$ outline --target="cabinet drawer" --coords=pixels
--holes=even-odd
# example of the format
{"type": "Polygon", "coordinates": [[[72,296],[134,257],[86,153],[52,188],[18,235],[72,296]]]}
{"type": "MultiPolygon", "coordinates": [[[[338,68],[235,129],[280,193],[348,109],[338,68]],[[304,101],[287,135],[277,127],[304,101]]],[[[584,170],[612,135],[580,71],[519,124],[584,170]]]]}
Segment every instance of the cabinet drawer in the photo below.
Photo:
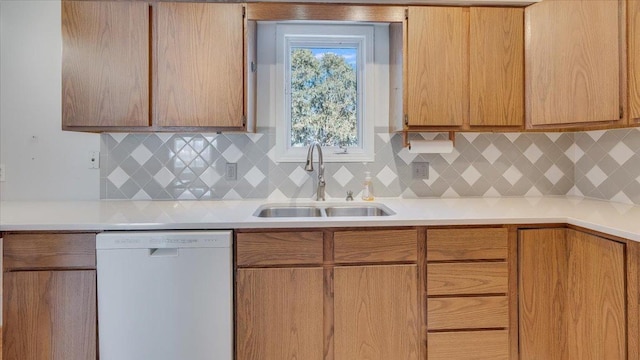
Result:
{"type": "Polygon", "coordinates": [[[95,246],[95,233],[76,233],[74,234],[5,234],[3,242],[3,258],[5,270],[48,269],[71,269],[76,268],[93,269],[96,265],[95,246]]]}
{"type": "Polygon", "coordinates": [[[428,296],[437,295],[481,294],[506,294],[508,291],[508,266],[506,262],[487,262],[483,263],[459,263],[427,264],[427,292],[428,296]]]}
{"type": "Polygon", "coordinates": [[[435,229],[427,231],[427,261],[464,260],[481,260],[504,259],[508,258],[508,230],[505,228],[467,228],[463,229],[435,229]]]}
{"type": "Polygon", "coordinates": [[[508,360],[509,358],[509,336],[507,330],[497,330],[495,331],[476,331],[454,332],[430,333],[428,336],[428,360],[434,360],[508,360]]]}
{"type": "Polygon", "coordinates": [[[474,329],[505,328],[509,327],[509,305],[507,296],[495,296],[491,297],[472,297],[450,298],[437,298],[428,300],[428,330],[474,329]]]}
{"type": "Polygon", "coordinates": [[[310,264],[317,265],[323,263],[323,233],[319,231],[315,232],[284,232],[262,233],[241,233],[237,234],[237,266],[276,265],[291,265],[295,264],[299,265],[310,264]]]}
{"type": "Polygon", "coordinates": [[[379,262],[410,261],[413,262],[417,260],[417,230],[413,229],[409,230],[389,230],[367,231],[339,231],[334,233],[334,260],[338,263],[379,262]]]}

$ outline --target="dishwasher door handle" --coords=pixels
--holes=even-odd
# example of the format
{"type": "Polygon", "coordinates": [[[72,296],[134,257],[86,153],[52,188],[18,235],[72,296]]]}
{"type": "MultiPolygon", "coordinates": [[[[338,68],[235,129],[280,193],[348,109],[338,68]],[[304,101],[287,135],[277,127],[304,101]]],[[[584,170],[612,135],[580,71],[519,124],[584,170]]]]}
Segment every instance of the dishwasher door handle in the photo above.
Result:
{"type": "Polygon", "coordinates": [[[150,248],[149,251],[149,256],[152,257],[161,257],[178,256],[178,248],[150,248]]]}

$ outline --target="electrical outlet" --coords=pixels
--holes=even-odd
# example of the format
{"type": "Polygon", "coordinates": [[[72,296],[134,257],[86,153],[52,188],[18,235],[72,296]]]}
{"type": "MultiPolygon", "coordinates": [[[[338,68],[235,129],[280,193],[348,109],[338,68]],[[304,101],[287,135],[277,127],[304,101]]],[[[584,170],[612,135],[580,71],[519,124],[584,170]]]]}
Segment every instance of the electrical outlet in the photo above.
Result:
{"type": "Polygon", "coordinates": [[[238,180],[237,179],[237,164],[235,163],[227,163],[225,167],[225,180],[232,181],[238,180]]]}
{"type": "Polygon", "coordinates": [[[89,169],[99,169],[100,165],[100,161],[99,159],[100,153],[97,151],[92,151],[88,153],[89,169]]]}
{"type": "Polygon", "coordinates": [[[6,176],[5,172],[6,172],[4,164],[0,164],[0,182],[5,182],[6,180],[6,176]]]}
{"type": "Polygon", "coordinates": [[[412,165],[412,169],[413,179],[428,179],[429,177],[429,163],[427,162],[414,162],[412,165]]]}

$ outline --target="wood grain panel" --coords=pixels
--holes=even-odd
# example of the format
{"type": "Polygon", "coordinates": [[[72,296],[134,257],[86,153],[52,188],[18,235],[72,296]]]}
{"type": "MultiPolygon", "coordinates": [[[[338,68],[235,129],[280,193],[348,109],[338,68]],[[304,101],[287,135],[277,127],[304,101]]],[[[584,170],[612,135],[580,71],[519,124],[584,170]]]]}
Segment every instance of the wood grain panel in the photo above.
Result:
{"type": "Polygon", "coordinates": [[[623,244],[573,230],[555,229],[539,229],[520,231],[520,359],[626,359],[625,262],[623,244]]]}
{"type": "Polygon", "coordinates": [[[179,3],[159,2],[156,7],[157,17],[158,69],[157,73],[158,89],[157,103],[158,108],[156,125],[162,127],[172,126],[197,127],[242,127],[244,112],[244,25],[243,4],[198,3],[179,3]]]}
{"type": "Polygon", "coordinates": [[[402,265],[390,266],[336,267],[334,271],[334,294],[335,344],[335,358],[355,360],[362,359],[374,359],[383,360],[392,359],[415,360],[419,359],[419,335],[420,321],[418,305],[417,272],[417,265],[402,265]]]}
{"type": "Polygon", "coordinates": [[[316,265],[322,264],[323,260],[323,232],[303,232],[245,233],[237,233],[237,242],[236,257],[238,266],[281,265],[303,264],[316,265]]]}
{"type": "Polygon", "coordinates": [[[427,229],[427,261],[473,260],[506,259],[508,256],[508,232],[507,228],[465,228],[461,229],[427,229]]]}
{"type": "Polygon", "coordinates": [[[140,127],[149,126],[150,121],[149,110],[149,5],[143,2],[73,1],[62,1],[62,30],[63,48],[62,71],[62,122],[63,128],[79,126],[92,127],[136,126],[140,127]]]}
{"type": "Polygon", "coordinates": [[[247,16],[249,20],[264,21],[295,20],[311,20],[350,21],[373,22],[400,22],[404,21],[405,15],[405,8],[400,6],[372,6],[336,4],[324,4],[320,3],[312,4],[306,4],[294,3],[290,4],[268,3],[251,3],[247,4],[247,16]]]}
{"type": "MultiPolygon", "coordinates": [[[[428,336],[428,360],[509,360],[509,352],[508,331],[504,330],[497,330],[495,331],[448,332],[442,333],[430,333],[428,336]]],[[[547,360],[551,358],[544,358],[547,360]]]]}
{"type": "Polygon", "coordinates": [[[36,234],[5,234],[3,242],[3,266],[5,271],[24,269],[83,268],[96,268],[96,250],[95,234],[91,233],[63,234],[36,234]]]}
{"type": "Polygon", "coordinates": [[[628,36],[627,40],[628,44],[628,91],[629,113],[629,118],[630,122],[635,123],[640,120],[640,0],[627,1],[627,16],[628,36]]]}
{"type": "Polygon", "coordinates": [[[468,45],[468,9],[457,7],[408,7],[408,47],[407,52],[408,60],[407,79],[408,83],[407,94],[408,117],[409,125],[420,126],[461,126],[469,116],[468,45]]]}
{"type": "Polygon", "coordinates": [[[469,77],[470,85],[470,126],[524,126],[524,10],[520,8],[507,8],[473,7],[470,10],[470,73],[469,77]]]}
{"type": "Polygon", "coordinates": [[[495,296],[493,297],[473,297],[451,298],[437,298],[428,300],[428,324],[429,330],[475,329],[502,328],[509,328],[509,302],[507,296],[495,296]]]}
{"type": "Polygon", "coordinates": [[[483,294],[506,294],[508,291],[508,267],[506,262],[490,262],[486,263],[459,263],[427,264],[427,296],[442,295],[483,294]]]}
{"type": "Polygon", "coordinates": [[[417,230],[411,230],[389,230],[367,231],[338,231],[334,233],[334,261],[338,263],[374,262],[417,261],[417,230]]]}
{"type": "Polygon", "coordinates": [[[568,295],[568,312],[569,320],[573,329],[568,332],[568,347],[573,359],[597,358],[604,359],[627,359],[626,346],[626,295],[625,284],[626,274],[624,245],[616,242],[573,230],[567,230],[567,236],[570,254],[569,260],[568,295]]]}
{"type": "Polygon", "coordinates": [[[298,359],[323,360],[323,268],[296,268],[294,269],[238,269],[237,274],[236,317],[236,360],[258,359],[265,360],[291,360],[298,359]]]}
{"type": "Polygon", "coordinates": [[[527,118],[528,124],[535,126],[553,124],[569,124],[619,120],[621,101],[620,50],[618,38],[620,34],[619,9],[621,2],[608,0],[581,0],[577,1],[543,1],[528,7],[525,11],[525,43],[527,118]]]}
{"type": "Polygon", "coordinates": [[[46,360],[96,359],[97,324],[96,319],[96,271],[34,271],[12,272],[4,273],[3,338],[3,360],[41,359],[46,360]]]}

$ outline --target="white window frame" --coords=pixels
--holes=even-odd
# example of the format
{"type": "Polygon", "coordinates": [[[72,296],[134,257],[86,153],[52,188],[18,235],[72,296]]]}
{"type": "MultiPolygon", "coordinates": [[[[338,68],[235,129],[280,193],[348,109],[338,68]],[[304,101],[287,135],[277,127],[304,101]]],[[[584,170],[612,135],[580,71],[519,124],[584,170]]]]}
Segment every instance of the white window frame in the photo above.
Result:
{"type": "Polygon", "coordinates": [[[323,147],[324,161],[329,162],[367,162],[375,160],[374,137],[375,126],[374,109],[375,100],[374,39],[375,30],[373,24],[299,23],[286,22],[276,24],[276,73],[275,79],[277,84],[275,97],[276,127],[276,162],[302,162],[306,159],[307,147],[291,147],[291,138],[290,53],[292,47],[306,46],[321,47],[356,47],[358,52],[357,74],[358,124],[359,147],[349,147],[346,153],[338,147],[323,147]]]}

